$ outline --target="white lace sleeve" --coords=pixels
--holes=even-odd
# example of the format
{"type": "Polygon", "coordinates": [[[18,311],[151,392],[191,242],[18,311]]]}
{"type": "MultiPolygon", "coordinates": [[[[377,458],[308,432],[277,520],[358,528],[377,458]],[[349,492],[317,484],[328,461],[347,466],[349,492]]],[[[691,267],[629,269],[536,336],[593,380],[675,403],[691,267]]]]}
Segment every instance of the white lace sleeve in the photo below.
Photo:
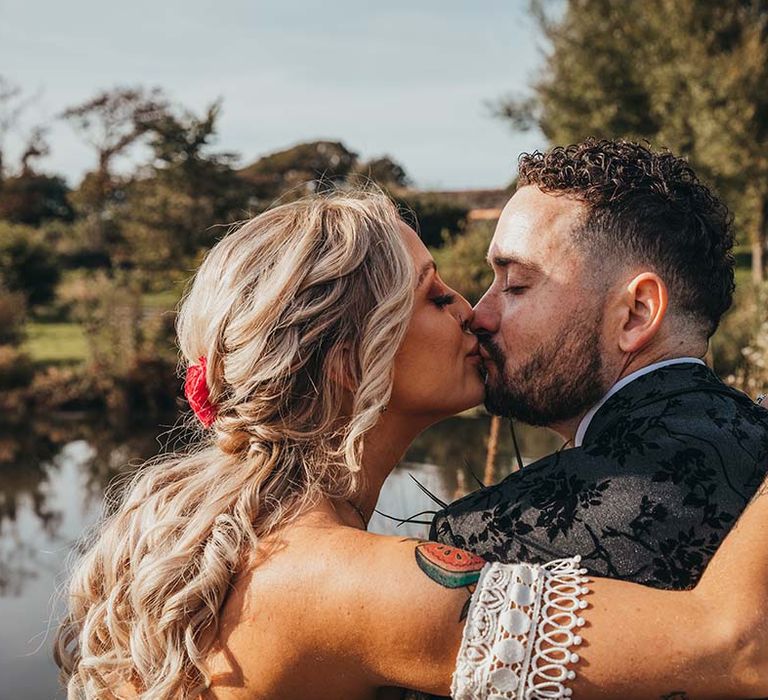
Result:
{"type": "Polygon", "coordinates": [[[554,561],[542,566],[492,563],[484,567],[471,601],[451,689],[454,700],[520,700],[569,697],[572,692],[565,684],[576,676],[568,667],[580,659],[571,649],[583,641],[575,631],[585,623],[579,612],[588,605],[581,597],[587,593],[586,569],[579,568],[580,561],[578,557],[554,561]]]}

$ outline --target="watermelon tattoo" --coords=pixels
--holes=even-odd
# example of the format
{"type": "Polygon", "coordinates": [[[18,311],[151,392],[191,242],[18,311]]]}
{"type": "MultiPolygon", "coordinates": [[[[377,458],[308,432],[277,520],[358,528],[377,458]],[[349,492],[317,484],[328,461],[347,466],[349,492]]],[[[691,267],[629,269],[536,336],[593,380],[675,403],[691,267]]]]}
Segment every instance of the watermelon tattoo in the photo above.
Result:
{"type": "Polygon", "coordinates": [[[434,542],[425,542],[416,546],[415,551],[416,560],[421,570],[432,579],[446,588],[460,588],[475,584],[479,578],[480,572],[486,561],[480,557],[450,546],[434,542]]]}
{"type": "MultiPolygon", "coordinates": [[[[446,588],[455,589],[466,587],[470,595],[474,592],[481,571],[487,562],[480,557],[457,548],[435,542],[422,542],[415,547],[415,555],[418,566],[428,577],[446,588]]],[[[468,598],[461,612],[460,620],[464,620],[468,612],[470,600],[468,598]]]]}

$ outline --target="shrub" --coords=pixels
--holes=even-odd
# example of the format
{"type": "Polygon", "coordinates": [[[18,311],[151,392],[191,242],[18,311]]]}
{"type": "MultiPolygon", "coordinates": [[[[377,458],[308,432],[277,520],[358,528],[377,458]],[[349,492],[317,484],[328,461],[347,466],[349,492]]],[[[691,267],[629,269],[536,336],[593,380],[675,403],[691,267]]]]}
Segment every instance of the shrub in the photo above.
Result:
{"type": "Polygon", "coordinates": [[[445,245],[455,237],[460,236],[467,226],[468,207],[439,195],[432,193],[409,193],[396,198],[397,203],[403,210],[404,217],[419,233],[425,245],[431,248],[439,248],[445,245]],[[409,210],[415,217],[415,221],[411,221],[414,217],[409,215],[409,210]]]}
{"type": "Polygon", "coordinates": [[[18,345],[22,342],[23,336],[24,324],[26,320],[26,301],[23,294],[9,292],[0,286],[0,344],[18,345]]]}
{"type": "Polygon", "coordinates": [[[727,380],[733,385],[753,397],[768,391],[768,285],[764,284],[761,288],[754,291],[744,313],[750,313],[752,323],[744,323],[745,327],[752,330],[748,342],[739,344],[741,359],[727,380]]]}
{"type": "Polygon", "coordinates": [[[493,281],[493,274],[486,262],[486,255],[495,224],[489,221],[472,222],[464,233],[451,239],[442,247],[431,251],[437,263],[442,279],[464,296],[474,305],[483,295],[493,281]]]}
{"type": "Polygon", "coordinates": [[[33,364],[29,356],[18,348],[11,345],[0,345],[0,390],[7,390],[25,387],[29,385],[32,380],[34,373],[33,364]]]}
{"type": "Polygon", "coordinates": [[[25,226],[15,225],[0,221],[0,284],[12,292],[20,292],[24,294],[30,307],[45,303],[53,299],[55,288],[60,276],[58,263],[52,249],[44,243],[36,230],[25,226]]]}

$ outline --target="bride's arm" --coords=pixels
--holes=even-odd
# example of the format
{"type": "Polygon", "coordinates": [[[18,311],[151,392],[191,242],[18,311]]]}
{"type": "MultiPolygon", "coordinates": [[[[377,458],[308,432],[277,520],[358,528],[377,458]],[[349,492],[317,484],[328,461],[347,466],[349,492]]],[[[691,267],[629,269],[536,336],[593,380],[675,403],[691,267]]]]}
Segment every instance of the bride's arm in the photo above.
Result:
{"type": "MultiPolygon", "coordinates": [[[[577,631],[583,639],[581,645],[570,649],[581,657],[567,666],[576,676],[566,683],[576,698],[671,699],[768,697],[768,493],[765,485],[713,558],[698,586],[690,592],[662,591],[615,580],[590,578],[586,608],[577,612],[587,623],[577,631]]],[[[377,538],[361,598],[347,601],[356,609],[346,633],[360,653],[356,658],[376,684],[406,687],[448,696],[465,623],[467,603],[483,562],[470,554],[432,544],[396,541],[392,538],[377,538]]]]}

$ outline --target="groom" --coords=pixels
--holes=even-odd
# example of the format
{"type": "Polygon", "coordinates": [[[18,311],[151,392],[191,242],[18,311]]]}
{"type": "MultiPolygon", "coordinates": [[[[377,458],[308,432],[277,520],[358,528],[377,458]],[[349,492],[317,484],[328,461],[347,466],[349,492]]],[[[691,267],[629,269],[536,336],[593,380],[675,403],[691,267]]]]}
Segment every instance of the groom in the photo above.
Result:
{"type": "Polygon", "coordinates": [[[728,212],[682,159],[625,141],[590,141],[521,157],[518,188],[501,215],[488,255],[495,281],[475,309],[473,329],[479,337],[487,371],[487,408],[494,413],[560,432],[570,446],[456,502],[435,515],[431,537],[500,561],[544,561],[580,553],[590,572],[674,590],[691,587],[768,472],[768,412],[722,382],[703,362],[709,340],[732,301],[734,282],[731,227],[728,212]]]}

